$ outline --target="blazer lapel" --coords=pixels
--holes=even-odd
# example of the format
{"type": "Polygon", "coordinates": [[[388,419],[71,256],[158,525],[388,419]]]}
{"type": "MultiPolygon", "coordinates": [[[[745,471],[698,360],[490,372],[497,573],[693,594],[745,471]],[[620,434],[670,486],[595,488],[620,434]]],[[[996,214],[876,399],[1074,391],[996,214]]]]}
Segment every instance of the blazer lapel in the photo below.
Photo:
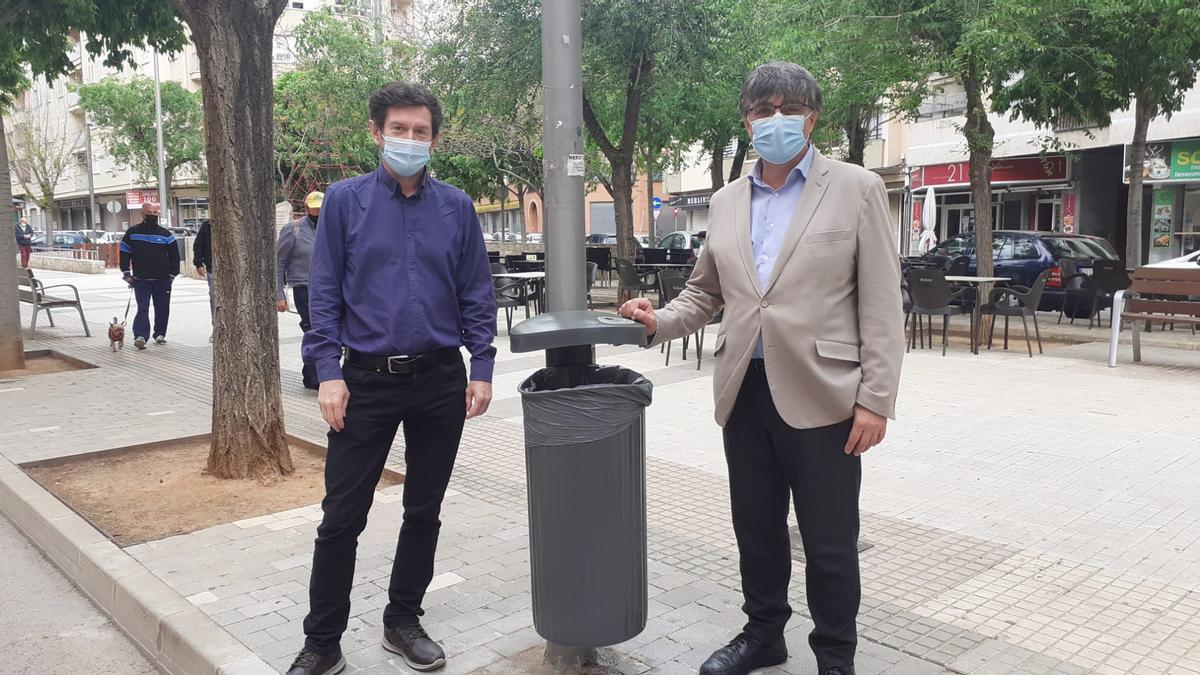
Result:
{"type": "Polygon", "coordinates": [[[751,185],[748,179],[742,178],[736,186],[736,191],[733,198],[734,218],[734,235],[737,241],[738,253],[751,286],[760,297],[764,292],[760,285],[756,267],[753,260],[753,254],[751,244],[751,185]]]}
{"type": "MultiPolygon", "coordinates": [[[[825,158],[813,147],[810,151],[818,153],[813,157],[813,164],[789,227],[778,257],[773,268],[766,287],[760,294],[769,292],[778,279],[798,244],[802,239],[818,206],[828,187],[828,169],[825,158]]],[[[750,236],[747,229],[747,241],[750,236]]]]}

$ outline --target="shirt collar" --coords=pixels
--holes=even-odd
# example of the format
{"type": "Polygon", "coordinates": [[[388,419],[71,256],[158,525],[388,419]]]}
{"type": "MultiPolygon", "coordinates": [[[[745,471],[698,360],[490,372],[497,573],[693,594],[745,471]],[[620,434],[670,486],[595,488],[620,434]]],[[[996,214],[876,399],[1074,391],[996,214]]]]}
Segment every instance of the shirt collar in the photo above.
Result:
{"type": "MultiPolygon", "coordinates": [[[[793,169],[789,174],[784,186],[785,188],[791,185],[794,181],[803,180],[807,180],[811,170],[816,150],[810,143],[801,161],[793,169]]],[[[761,157],[755,164],[751,172],[748,177],[751,183],[756,187],[769,190],[774,190],[761,180],[762,162],[761,157]]]]}
{"type": "Polygon", "coordinates": [[[418,199],[423,195],[430,184],[430,178],[428,166],[422,169],[423,174],[421,182],[417,192],[411,197],[406,196],[401,189],[398,181],[387,171],[385,167],[381,164],[376,171],[377,180],[381,187],[398,198],[404,200],[414,200],[418,199]]]}

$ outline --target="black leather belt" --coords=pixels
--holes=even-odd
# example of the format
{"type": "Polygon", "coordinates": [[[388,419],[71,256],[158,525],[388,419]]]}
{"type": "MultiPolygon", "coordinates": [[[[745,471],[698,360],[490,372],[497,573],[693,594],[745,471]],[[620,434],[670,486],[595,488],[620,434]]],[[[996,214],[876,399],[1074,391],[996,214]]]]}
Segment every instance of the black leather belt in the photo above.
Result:
{"type": "Polygon", "coordinates": [[[347,364],[381,373],[394,374],[408,374],[433,368],[439,365],[455,363],[462,364],[462,358],[459,350],[455,348],[444,348],[422,354],[412,355],[398,355],[386,356],[370,354],[348,349],[345,360],[347,364]]]}

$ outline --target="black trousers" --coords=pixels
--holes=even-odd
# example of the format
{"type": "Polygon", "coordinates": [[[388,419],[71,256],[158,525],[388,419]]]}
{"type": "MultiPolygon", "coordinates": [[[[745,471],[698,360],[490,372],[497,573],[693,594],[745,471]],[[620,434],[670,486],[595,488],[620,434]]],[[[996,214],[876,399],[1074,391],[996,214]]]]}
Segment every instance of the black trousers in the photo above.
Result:
{"type": "Polygon", "coordinates": [[[425,590],[432,579],[442,503],[455,460],[465,420],[466,369],[461,361],[405,375],[379,373],[346,364],[342,372],[351,396],[342,432],[329,432],[325,473],[326,495],[322,503],[324,515],[317,532],[310,585],[310,610],[304,622],[307,649],[326,656],[338,652],[340,637],[347,626],[358,536],[364,529],[379,478],[399,425],[403,422],[406,470],[403,498],[404,512],[388,590],[389,602],[382,617],[386,627],[417,623],[425,590]]]}
{"type": "MultiPolygon", "coordinates": [[[[309,316],[309,298],[307,285],[293,286],[293,297],[300,320],[300,326],[303,332],[307,333],[311,328],[309,316]]],[[[303,384],[306,388],[315,389],[320,385],[316,374],[315,365],[310,363],[304,363],[302,370],[302,378],[303,384]]]]}
{"type": "Polygon", "coordinates": [[[166,336],[170,310],[170,301],[172,282],[170,278],[158,279],[146,279],[134,278],[133,287],[137,308],[132,326],[135,338],[140,336],[148,341],[151,337],[166,336]],[[152,334],[149,315],[151,302],[154,309],[154,325],[152,334]]]}
{"type": "Polygon", "coordinates": [[[753,361],[723,432],[730,485],[733,521],[739,552],[745,612],[749,618],[744,631],[768,642],[780,638],[792,613],[788,600],[792,555],[787,520],[790,497],[795,509],[806,560],[805,573],[808,604],[815,626],[808,639],[820,667],[852,665],[856,648],[856,621],[861,595],[857,548],[859,529],[858,499],[861,480],[861,459],[843,452],[853,420],[811,429],[792,429],[782,418],[774,405],[760,361],[753,361]]]}

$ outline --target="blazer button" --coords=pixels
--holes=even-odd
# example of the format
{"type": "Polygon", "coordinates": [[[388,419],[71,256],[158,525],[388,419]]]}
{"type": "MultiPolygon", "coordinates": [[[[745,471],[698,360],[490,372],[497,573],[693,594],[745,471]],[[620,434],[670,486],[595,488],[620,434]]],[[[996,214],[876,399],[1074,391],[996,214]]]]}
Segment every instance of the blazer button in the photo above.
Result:
{"type": "Polygon", "coordinates": [[[762,301],[761,302],[761,307],[766,308],[769,306],[769,302],[765,300],[764,300],[762,301]]]}

